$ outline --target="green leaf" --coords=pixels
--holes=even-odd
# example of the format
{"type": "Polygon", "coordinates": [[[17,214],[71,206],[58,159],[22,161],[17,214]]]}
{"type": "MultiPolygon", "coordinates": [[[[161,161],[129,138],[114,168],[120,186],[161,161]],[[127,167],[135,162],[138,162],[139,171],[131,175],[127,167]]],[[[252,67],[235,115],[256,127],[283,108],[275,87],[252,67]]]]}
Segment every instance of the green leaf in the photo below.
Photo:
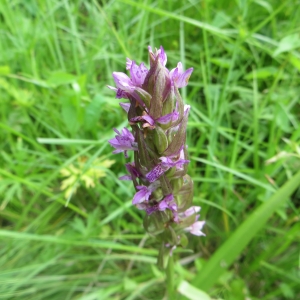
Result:
{"type": "Polygon", "coordinates": [[[263,227],[275,211],[288,200],[290,195],[299,187],[300,177],[300,171],[288,181],[267,201],[262,204],[252,213],[248,219],[243,222],[240,226],[226,241],[212,256],[196,278],[193,283],[206,291],[210,289],[218,280],[219,278],[230,266],[238,257],[246,246],[263,227]]]}
{"type": "Polygon", "coordinates": [[[244,76],[244,78],[248,80],[249,79],[254,79],[252,78],[260,79],[264,79],[269,77],[274,76],[279,72],[278,68],[271,66],[267,67],[265,67],[263,68],[257,69],[251,72],[244,76]]]}
{"type": "Polygon", "coordinates": [[[179,286],[178,289],[179,293],[180,293],[186,297],[191,300],[211,300],[211,297],[203,291],[198,289],[187,282],[186,281],[182,281],[179,286]]]}
{"type": "Polygon", "coordinates": [[[290,123],[288,113],[286,110],[286,107],[278,103],[276,103],[276,123],[280,129],[281,128],[284,132],[290,132],[291,128],[290,127],[290,123]]]}
{"type": "Polygon", "coordinates": [[[280,41],[278,46],[276,50],[274,51],[273,55],[274,57],[280,54],[281,53],[290,51],[300,47],[300,42],[299,35],[300,34],[296,33],[285,37],[280,41]]]}
{"type": "Polygon", "coordinates": [[[211,62],[218,66],[225,68],[229,68],[231,64],[231,60],[230,59],[218,58],[215,58],[211,59],[211,62]]]}

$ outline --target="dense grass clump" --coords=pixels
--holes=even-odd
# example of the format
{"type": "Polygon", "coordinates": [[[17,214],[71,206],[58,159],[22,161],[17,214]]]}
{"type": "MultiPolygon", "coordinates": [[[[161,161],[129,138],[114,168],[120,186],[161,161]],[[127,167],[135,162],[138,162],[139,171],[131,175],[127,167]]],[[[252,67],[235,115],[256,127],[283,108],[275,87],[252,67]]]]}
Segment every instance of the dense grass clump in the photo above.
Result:
{"type": "Polygon", "coordinates": [[[194,204],[202,207],[201,218],[206,220],[206,238],[190,237],[188,250],[176,249],[175,281],[179,290],[178,299],[208,299],[204,292],[212,298],[231,299],[300,299],[299,258],[300,226],[299,220],[300,194],[300,148],[299,106],[300,82],[299,3],[293,0],[275,1],[136,1],[126,0],[86,1],[38,0],[16,1],[0,1],[0,196],[0,299],[163,299],[165,292],[165,275],[156,266],[157,245],[142,229],[143,213],[131,206],[133,187],[126,182],[118,181],[117,177],[124,174],[124,157],[114,155],[107,141],[114,135],[112,128],[123,128],[127,121],[125,114],[120,113],[119,102],[105,85],[113,85],[111,72],[125,70],[125,57],[147,62],[147,46],[158,47],[162,44],[168,54],[168,66],[172,69],[179,60],[186,68],[195,67],[188,88],[182,91],[183,100],[192,107],[186,136],[190,158],[189,173],[195,182],[194,204]]]}

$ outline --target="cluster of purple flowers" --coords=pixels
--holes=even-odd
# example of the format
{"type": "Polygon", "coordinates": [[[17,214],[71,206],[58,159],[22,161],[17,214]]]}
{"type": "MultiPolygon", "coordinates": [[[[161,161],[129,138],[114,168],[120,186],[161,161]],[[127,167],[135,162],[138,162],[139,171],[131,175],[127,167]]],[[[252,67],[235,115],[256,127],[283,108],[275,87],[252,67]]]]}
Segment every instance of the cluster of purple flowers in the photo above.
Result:
{"type": "Polygon", "coordinates": [[[113,76],[116,87],[107,86],[116,92],[116,98],[125,98],[130,102],[120,104],[127,114],[129,123],[132,129],[131,133],[126,127],[120,132],[115,129],[117,135],[108,142],[116,149],[113,153],[123,152],[128,159],[127,150],[134,150],[134,162],[125,164],[129,175],[120,176],[120,180],[131,180],[136,190],[132,203],[139,209],[146,211],[144,226],[147,231],[161,240],[165,244],[173,248],[180,244],[184,246],[184,232],[189,232],[198,236],[205,235],[202,231],[205,221],[198,221],[200,208],[196,206],[191,206],[193,195],[193,182],[187,172],[187,166],[190,160],[187,160],[186,129],[190,106],[184,104],[178,89],[187,85],[193,68],[184,71],[180,61],[175,68],[170,71],[166,68],[167,56],[162,46],[153,52],[149,45],[150,69],[146,67],[144,63],[137,65],[135,61],[127,59],[126,68],[130,73],[130,77],[120,72],[114,72],[113,76]]]}

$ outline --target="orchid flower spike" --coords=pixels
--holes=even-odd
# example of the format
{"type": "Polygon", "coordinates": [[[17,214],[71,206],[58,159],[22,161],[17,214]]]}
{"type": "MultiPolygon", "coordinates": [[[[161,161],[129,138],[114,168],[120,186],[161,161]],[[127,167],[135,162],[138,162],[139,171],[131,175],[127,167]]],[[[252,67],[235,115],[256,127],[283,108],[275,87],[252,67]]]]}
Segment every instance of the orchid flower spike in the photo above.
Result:
{"type": "Polygon", "coordinates": [[[158,239],[162,244],[171,249],[171,253],[179,246],[186,246],[184,235],[190,233],[197,236],[204,236],[203,229],[205,221],[198,221],[200,207],[192,206],[193,192],[193,181],[187,173],[189,161],[187,156],[186,133],[189,112],[191,108],[183,102],[178,89],[186,86],[193,71],[193,67],[184,71],[181,61],[170,71],[166,68],[167,56],[163,47],[154,50],[149,46],[149,53],[150,69],[143,62],[139,64],[127,57],[126,66],[130,76],[120,72],[113,72],[115,87],[108,87],[116,93],[116,98],[123,98],[130,101],[119,104],[127,114],[131,131],[125,128],[120,132],[115,129],[117,135],[109,141],[110,145],[116,149],[112,153],[124,152],[125,157],[128,158],[128,150],[133,152],[134,162],[126,163],[126,168],[129,174],[120,177],[121,180],[132,180],[136,192],[133,196],[132,204],[141,210],[145,210],[144,227],[147,232],[158,239]]]}

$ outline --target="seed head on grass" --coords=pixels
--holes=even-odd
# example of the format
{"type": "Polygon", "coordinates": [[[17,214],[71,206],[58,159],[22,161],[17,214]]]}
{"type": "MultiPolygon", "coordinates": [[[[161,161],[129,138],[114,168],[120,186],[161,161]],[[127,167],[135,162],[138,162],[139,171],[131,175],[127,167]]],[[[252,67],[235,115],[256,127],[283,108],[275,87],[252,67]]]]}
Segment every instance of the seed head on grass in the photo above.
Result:
{"type": "Polygon", "coordinates": [[[178,89],[186,86],[194,68],[184,71],[180,61],[175,68],[170,71],[166,68],[167,56],[162,46],[154,51],[148,46],[149,53],[150,69],[143,62],[139,65],[134,61],[127,58],[126,69],[130,72],[130,77],[120,72],[114,72],[113,76],[116,87],[107,86],[116,92],[116,98],[126,98],[130,102],[120,104],[127,114],[132,133],[125,127],[121,133],[115,129],[117,136],[108,142],[115,148],[114,153],[124,152],[126,158],[128,150],[134,150],[134,162],[125,164],[129,174],[122,176],[120,180],[131,180],[136,190],[132,203],[139,209],[145,211],[144,227],[147,232],[154,236],[172,251],[179,245],[186,246],[187,242],[186,231],[198,236],[205,235],[202,231],[205,221],[198,221],[200,207],[192,206],[193,190],[193,181],[187,173],[188,161],[187,157],[186,130],[190,106],[184,104],[178,89]]]}

